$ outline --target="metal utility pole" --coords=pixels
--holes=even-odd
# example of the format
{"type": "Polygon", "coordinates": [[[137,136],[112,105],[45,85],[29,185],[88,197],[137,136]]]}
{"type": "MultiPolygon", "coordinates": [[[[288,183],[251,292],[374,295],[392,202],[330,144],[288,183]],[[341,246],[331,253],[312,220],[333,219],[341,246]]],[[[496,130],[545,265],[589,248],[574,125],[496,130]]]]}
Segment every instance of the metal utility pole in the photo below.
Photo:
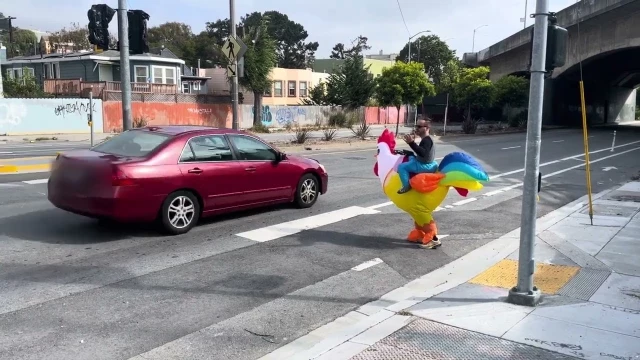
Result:
{"type": "Polygon", "coordinates": [[[94,145],[94,136],[93,115],[93,86],[91,86],[91,89],[89,95],[89,114],[88,119],[90,130],[90,146],[93,147],[94,145]]]}
{"type": "Polygon", "coordinates": [[[123,131],[131,130],[132,126],[131,95],[131,76],[129,56],[128,18],[128,12],[126,0],[118,0],[118,33],[120,48],[120,66],[122,105],[123,121],[123,131]]]}
{"type": "MultiPolygon", "coordinates": [[[[239,129],[238,114],[238,85],[237,58],[235,58],[231,60],[232,62],[232,67],[234,75],[231,80],[232,80],[231,86],[232,106],[232,129],[237,130],[239,129]]],[[[231,36],[234,40],[236,37],[235,10],[235,0],[230,0],[230,18],[231,36]]]]}
{"type": "MultiPolygon", "coordinates": [[[[3,91],[3,73],[1,70],[2,58],[0,55],[0,99],[4,98],[3,91]]],[[[0,43],[0,53],[2,50],[3,46],[1,42],[0,43]]]]}
{"type": "Polygon", "coordinates": [[[524,181],[521,214],[518,279],[517,286],[509,290],[508,301],[515,304],[529,306],[535,306],[540,300],[540,292],[533,284],[533,276],[535,269],[534,250],[536,234],[537,206],[537,197],[539,169],[544,86],[549,11],[548,6],[548,0],[536,0],[536,6],[535,19],[531,67],[530,71],[531,75],[526,146],[524,181]]]}

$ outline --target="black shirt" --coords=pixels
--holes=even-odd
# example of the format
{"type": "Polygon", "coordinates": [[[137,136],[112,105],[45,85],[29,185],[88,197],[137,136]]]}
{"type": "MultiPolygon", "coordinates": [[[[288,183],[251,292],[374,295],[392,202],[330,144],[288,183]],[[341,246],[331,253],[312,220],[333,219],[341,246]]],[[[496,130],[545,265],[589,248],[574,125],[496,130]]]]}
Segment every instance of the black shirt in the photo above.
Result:
{"type": "Polygon", "coordinates": [[[420,141],[419,145],[414,142],[412,142],[409,144],[411,148],[416,154],[417,159],[422,163],[430,163],[434,161],[435,157],[435,153],[434,144],[430,136],[426,136],[420,141]]]}

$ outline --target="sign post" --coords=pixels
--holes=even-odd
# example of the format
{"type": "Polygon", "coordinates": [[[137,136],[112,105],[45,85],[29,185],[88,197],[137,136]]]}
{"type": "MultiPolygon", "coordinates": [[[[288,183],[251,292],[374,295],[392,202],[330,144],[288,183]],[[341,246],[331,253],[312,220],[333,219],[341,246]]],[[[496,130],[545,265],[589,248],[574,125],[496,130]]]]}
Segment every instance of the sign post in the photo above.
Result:
{"type": "Polygon", "coordinates": [[[88,121],[90,129],[90,146],[93,147],[94,145],[94,136],[93,115],[93,89],[91,89],[89,93],[89,108],[88,121]]]}
{"type": "Polygon", "coordinates": [[[247,50],[247,46],[241,40],[236,37],[236,28],[234,18],[233,18],[235,10],[233,4],[233,0],[230,0],[231,18],[231,36],[226,40],[222,46],[222,52],[229,61],[227,68],[227,77],[231,78],[231,100],[233,112],[233,121],[232,125],[234,130],[238,130],[240,127],[238,124],[238,77],[242,75],[238,71],[238,61],[247,50]]]}
{"type": "Polygon", "coordinates": [[[245,44],[236,36],[235,13],[235,0],[230,0],[230,36],[225,42],[222,49],[223,53],[231,63],[227,67],[227,76],[231,78],[232,116],[233,116],[232,127],[235,131],[239,129],[238,116],[238,70],[238,59],[242,57],[247,48],[245,44]]]}

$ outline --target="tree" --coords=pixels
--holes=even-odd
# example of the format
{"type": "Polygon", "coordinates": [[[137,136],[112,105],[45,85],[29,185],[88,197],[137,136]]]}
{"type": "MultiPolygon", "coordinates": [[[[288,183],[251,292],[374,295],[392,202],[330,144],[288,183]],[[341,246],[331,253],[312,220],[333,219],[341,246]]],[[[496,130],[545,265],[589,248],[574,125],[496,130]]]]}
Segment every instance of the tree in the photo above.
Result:
{"type": "Polygon", "coordinates": [[[333,73],[328,76],[326,84],[320,84],[311,90],[312,99],[302,101],[306,104],[311,104],[337,106],[342,106],[351,110],[362,106],[366,106],[375,93],[376,83],[372,75],[369,71],[370,66],[364,66],[364,61],[362,56],[353,56],[345,59],[344,63],[333,73]]]}
{"type": "Polygon", "coordinates": [[[186,24],[178,22],[169,22],[153,27],[148,29],[148,37],[149,47],[158,48],[164,47],[172,51],[175,55],[184,60],[187,64],[192,65],[197,64],[196,47],[196,43],[195,36],[192,31],[190,26],[186,24]]]}
{"type": "Polygon", "coordinates": [[[269,18],[267,32],[276,43],[277,53],[277,63],[279,67],[293,69],[304,69],[311,66],[315,59],[315,53],[320,45],[316,42],[305,42],[309,35],[302,25],[289,19],[288,16],[277,11],[268,11],[262,14],[258,12],[249,14],[241,19],[240,25],[256,28],[260,24],[263,17],[269,18]]]}
{"type": "Polygon", "coordinates": [[[8,51],[11,56],[20,56],[33,55],[37,54],[37,50],[36,50],[39,46],[38,42],[37,37],[33,31],[27,30],[13,27],[13,42],[9,43],[7,47],[8,51]]]}
{"type": "Polygon", "coordinates": [[[358,55],[362,55],[365,50],[372,49],[367,43],[369,38],[359,35],[356,39],[352,41],[352,47],[348,49],[345,49],[345,45],[343,43],[339,43],[334,46],[331,53],[330,58],[335,59],[345,59],[349,57],[358,55]]]}
{"type": "Polygon", "coordinates": [[[393,66],[382,70],[382,74],[377,79],[377,86],[376,99],[382,107],[394,106],[398,111],[396,129],[396,134],[398,133],[400,117],[400,107],[404,104],[410,104],[414,105],[422,102],[424,96],[431,96],[435,95],[435,87],[428,79],[425,73],[423,64],[419,63],[408,63],[398,62],[393,66]]]}
{"type": "MultiPolygon", "coordinates": [[[[422,36],[415,40],[411,44],[411,62],[419,62],[423,64],[427,73],[433,80],[434,84],[439,85],[442,75],[443,69],[448,62],[455,59],[455,51],[451,50],[445,42],[440,39],[437,35],[430,35],[426,36],[422,36]]],[[[396,59],[399,61],[408,62],[409,48],[408,44],[403,47],[396,59]]]]}
{"type": "Polygon", "coordinates": [[[443,68],[442,75],[438,84],[436,84],[436,88],[438,93],[451,93],[458,82],[460,78],[462,70],[462,65],[459,59],[454,59],[448,61],[443,68]]]}
{"type": "Polygon", "coordinates": [[[11,78],[3,77],[3,92],[5,97],[10,98],[44,98],[51,96],[48,94],[44,93],[40,85],[36,83],[35,79],[31,74],[27,68],[24,68],[22,77],[18,78],[11,78]]]}
{"type": "Polygon", "coordinates": [[[71,23],[70,28],[63,28],[60,30],[53,33],[49,36],[49,40],[52,46],[61,46],[66,49],[71,51],[88,50],[93,49],[93,45],[89,43],[88,37],[89,33],[87,27],[80,27],[78,23],[71,23]]]}
{"type": "MultiPolygon", "coordinates": [[[[244,33],[243,41],[247,46],[247,50],[244,56],[244,77],[239,77],[239,84],[252,91],[254,95],[254,109],[261,109],[262,107],[262,97],[265,92],[271,89],[273,82],[270,76],[271,70],[275,65],[277,60],[276,55],[276,43],[269,35],[267,31],[269,18],[263,18],[261,24],[256,27],[246,27],[244,33]]],[[[261,112],[257,110],[254,113],[254,118],[253,122],[254,126],[261,124],[261,112]]]]}
{"type": "Polygon", "coordinates": [[[495,87],[495,104],[499,106],[519,107],[523,107],[527,105],[529,96],[529,80],[525,78],[517,76],[509,75],[497,80],[494,85],[495,87]]]}
{"type": "Polygon", "coordinates": [[[471,109],[477,110],[490,107],[493,103],[495,98],[495,87],[488,78],[490,70],[488,67],[479,67],[477,68],[469,68],[463,69],[459,81],[454,88],[454,101],[459,106],[468,106],[468,112],[467,119],[472,119],[471,109]]]}
{"type": "Polygon", "coordinates": [[[310,105],[321,106],[330,105],[327,100],[327,85],[323,82],[321,82],[315,86],[310,88],[308,97],[303,98],[300,102],[304,105],[310,105]]]}

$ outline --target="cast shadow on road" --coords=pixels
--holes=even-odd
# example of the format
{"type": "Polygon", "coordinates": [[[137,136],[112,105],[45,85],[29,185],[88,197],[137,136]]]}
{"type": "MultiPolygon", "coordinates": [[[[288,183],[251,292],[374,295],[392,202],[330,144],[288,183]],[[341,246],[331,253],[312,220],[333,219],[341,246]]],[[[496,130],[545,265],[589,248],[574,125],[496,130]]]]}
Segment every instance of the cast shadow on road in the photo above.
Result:
{"type": "MultiPolygon", "coordinates": [[[[70,213],[60,209],[52,208],[4,218],[0,218],[0,235],[5,235],[11,238],[55,244],[95,244],[121,240],[129,238],[149,238],[168,237],[157,224],[133,223],[122,223],[106,221],[101,221],[70,213]]],[[[215,216],[210,218],[200,220],[198,226],[208,226],[231,220],[259,215],[265,213],[273,213],[293,208],[288,204],[215,216]]]]}

